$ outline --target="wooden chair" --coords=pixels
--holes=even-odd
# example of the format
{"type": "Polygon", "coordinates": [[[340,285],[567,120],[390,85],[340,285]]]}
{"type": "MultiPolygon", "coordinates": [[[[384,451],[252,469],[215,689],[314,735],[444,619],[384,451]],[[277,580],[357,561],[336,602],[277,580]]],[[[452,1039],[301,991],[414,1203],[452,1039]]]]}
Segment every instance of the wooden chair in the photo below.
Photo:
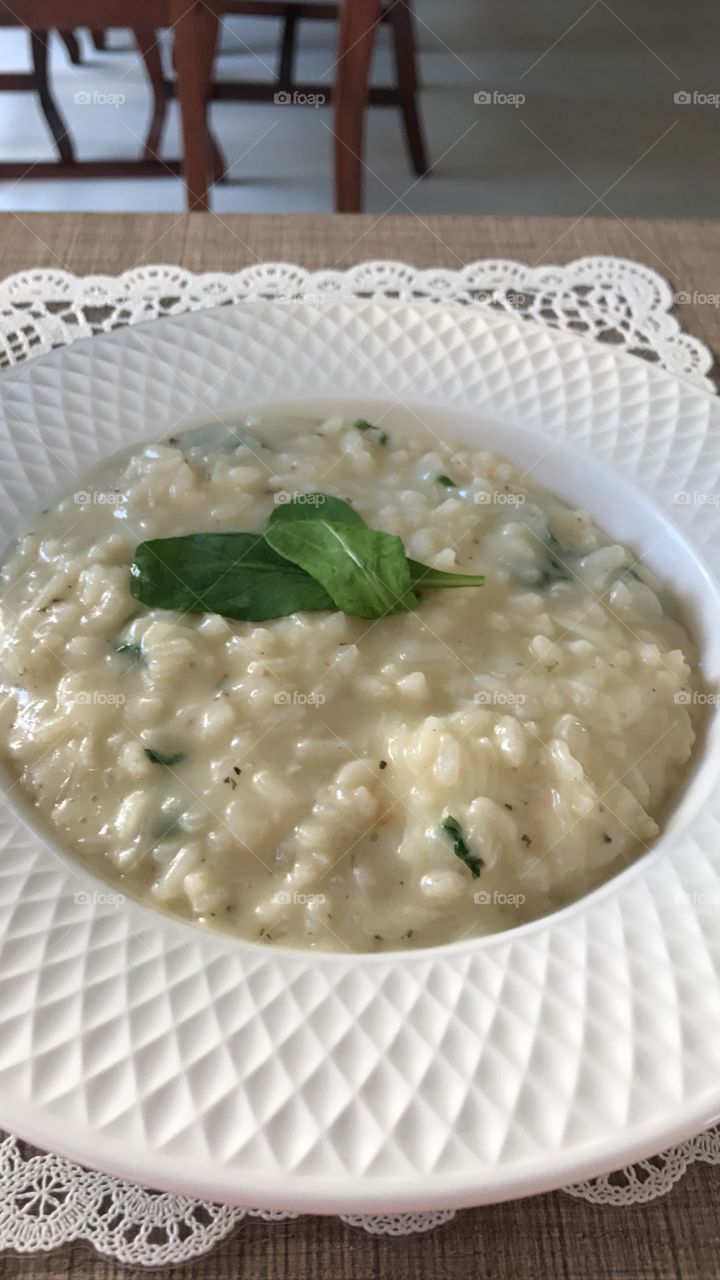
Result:
{"type": "Polygon", "coordinates": [[[80,65],[82,60],[79,42],[77,36],[73,31],[65,30],[59,30],[58,34],[65,46],[70,62],[74,65],[80,65]]]}
{"type": "MultiPolygon", "coordinates": [[[[275,81],[214,81],[209,89],[211,99],[245,102],[273,102],[278,91],[322,94],[333,101],[335,145],[335,201],[338,212],[359,212],[362,204],[364,128],[367,105],[401,108],[410,163],[416,175],[424,175],[429,168],[417,101],[418,80],[415,43],[410,0],[345,0],[345,4],[330,0],[219,0],[223,13],[248,16],[268,16],[280,18],[283,22],[275,81]],[[339,20],[335,85],[300,83],[295,82],[295,59],[298,24],[306,20],[339,20]],[[394,86],[369,88],[369,72],[375,33],[381,21],[391,25],[396,79],[394,86]]],[[[145,155],[148,160],[159,151],[168,105],[176,91],[175,82],[164,75],[157,45],[157,32],[148,27],[134,30],[153,92],[153,107],[145,144],[145,155]]],[[[225,163],[214,139],[211,143],[213,180],[221,180],[225,163]]],[[[205,49],[204,56],[209,59],[208,76],[212,73],[213,51],[205,49]]]]}
{"type": "MultiPolygon", "coordinates": [[[[47,64],[48,46],[48,31],[41,29],[30,29],[29,34],[31,65],[32,69],[28,72],[0,72],[0,92],[7,91],[31,92],[37,95],[39,105],[52,136],[62,166],[75,164],[74,151],[71,138],[53,96],[49,85],[47,64]]],[[[10,163],[5,165],[0,164],[0,177],[19,178],[31,168],[35,171],[38,166],[10,163]]],[[[0,9],[0,25],[17,25],[4,22],[0,9]]]]}
{"type": "MultiPolygon", "coordinates": [[[[335,195],[337,212],[359,212],[362,206],[366,106],[374,101],[373,89],[369,89],[369,73],[375,33],[383,15],[382,0],[346,0],[341,9],[338,49],[338,70],[334,103],[335,165],[335,195]]],[[[414,34],[410,0],[392,0],[385,14],[393,26],[397,102],[402,110],[407,144],[413,169],[417,175],[424,175],[429,167],[417,104],[418,81],[414,34]]]]}
{"type": "Polygon", "coordinates": [[[213,96],[243,101],[269,100],[279,90],[323,93],[332,98],[334,110],[335,160],[335,201],[337,212],[359,212],[362,204],[365,117],[368,105],[399,106],[402,113],[407,148],[413,171],[420,177],[430,170],[417,102],[418,82],[417,59],[411,0],[273,0],[224,0],[224,13],[258,16],[277,16],[284,20],[275,85],[245,83],[213,85],[213,96]],[[300,21],[339,19],[335,86],[295,84],[294,73],[297,29],[300,21]],[[369,88],[369,72],[376,31],[383,21],[391,26],[396,82],[391,87],[369,88]]]}
{"type": "MultiPolygon", "coordinates": [[[[147,145],[142,160],[77,161],[66,125],[53,98],[48,81],[47,62],[48,32],[59,25],[65,33],[84,26],[100,33],[114,27],[133,30],[140,46],[147,40],[147,33],[163,27],[173,27],[178,96],[182,123],[184,176],[188,209],[208,208],[208,189],[211,176],[216,179],[219,171],[219,153],[207,127],[206,112],[217,36],[219,0],[12,0],[12,4],[0,0],[0,27],[25,27],[30,33],[32,71],[28,73],[8,73],[0,75],[0,91],[9,89],[36,92],[53,137],[59,157],[58,162],[0,162],[0,178],[21,178],[31,170],[34,177],[80,177],[137,176],[180,171],[180,162],[166,162],[150,155],[147,145]]],[[[153,50],[147,50],[146,60],[153,61],[153,50]]]]}

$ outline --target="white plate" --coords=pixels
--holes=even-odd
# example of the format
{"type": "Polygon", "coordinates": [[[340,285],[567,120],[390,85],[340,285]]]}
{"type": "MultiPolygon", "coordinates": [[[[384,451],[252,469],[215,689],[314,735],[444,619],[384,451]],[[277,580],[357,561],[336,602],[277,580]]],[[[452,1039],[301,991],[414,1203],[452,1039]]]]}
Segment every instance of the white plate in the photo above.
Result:
{"type": "MultiPolygon", "coordinates": [[[[321,1212],[384,1212],[481,1203],[561,1185],[647,1155],[713,1121],[720,1111],[720,863],[717,725],[713,722],[698,768],[657,849],[603,889],[553,917],[500,936],[396,956],[308,955],[211,936],[130,902],[114,907],[102,885],[58,855],[7,799],[0,806],[0,1124],[37,1144],[147,1184],[240,1204],[321,1212]]],[[[129,443],[260,405],[346,405],[356,416],[392,406],[388,421],[420,414],[442,433],[457,419],[465,432],[539,465],[538,479],[589,506],[595,517],[671,576],[697,616],[708,679],[720,673],[720,607],[711,571],[720,563],[720,519],[703,496],[720,493],[720,408],[710,395],[638,359],[501,314],[438,305],[351,300],[317,306],[253,303],[156,322],[80,343],[20,368],[0,381],[0,532],[4,542],[58,487],[65,488],[99,458],[129,443]]]]}

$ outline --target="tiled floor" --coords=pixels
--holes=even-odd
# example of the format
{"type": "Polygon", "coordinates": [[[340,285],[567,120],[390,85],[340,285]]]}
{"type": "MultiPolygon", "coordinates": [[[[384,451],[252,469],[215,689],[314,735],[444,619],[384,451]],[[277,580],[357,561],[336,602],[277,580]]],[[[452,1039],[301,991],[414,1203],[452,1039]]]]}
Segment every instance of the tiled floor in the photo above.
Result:
{"type": "MultiPolygon", "coordinates": [[[[719,92],[720,10],[708,0],[697,0],[692,9],[673,0],[612,0],[561,0],[551,6],[516,0],[493,6],[473,0],[417,0],[424,86],[422,105],[435,172],[416,182],[407,168],[397,113],[386,108],[370,112],[366,207],[371,211],[583,214],[586,210],[609,215],[715,216],[720,212],[720,108],[708,102],[675,103],[676,93],[711,95],[719,92]],[[526,95],[523,105],[473,102],[477,90],[526,95]]],[[[327,108],[215,103],[212,118],[231,165],[231,181],[214,191],[217,211],[313,211],[330,209],[331,118],[327,108]]],[[[83,157],[137,154],[149,110],[143,67],[123,32],[114,32],[112,53],[97,54],[84,35],[84,65],[72,68],[59,41],[54,41],[53,78],[56,93],[83,157]]],[[[176,179],[51,182],[29,179],[0,185],[1,209],[181,210],[182,194],[176,179]]],[[[278,30],[273,20],[227,19],[219,75],[271,75],[278,30]]],[[[29,95],[1,94],[0,99],[0,155],[6,158],[52,158],[46,130],[29,95]]],[[[310,23],[301,31],[300,73],[315,79],[328,78],[333,59],[333,24],[310,23]]],[[[25,33],[4,31],[0,36],[0,69],[26,65],[25,33]]],[[[384,32],[376,56],[375,76],[379,83],[390,73],[384,32]]],[[[165,156],[178,154],[177,122],[174,109],[163,146],[165,156]]]]}

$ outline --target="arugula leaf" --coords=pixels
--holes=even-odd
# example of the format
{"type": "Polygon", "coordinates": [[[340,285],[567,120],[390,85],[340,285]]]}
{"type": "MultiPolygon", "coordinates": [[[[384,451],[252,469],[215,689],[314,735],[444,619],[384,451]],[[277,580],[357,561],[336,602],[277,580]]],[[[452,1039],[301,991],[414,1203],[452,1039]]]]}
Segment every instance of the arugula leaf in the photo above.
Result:
{"type": "MultiPolygon", "coordinates": [[[[343,522],[353,525],[367,527],[364,520],[352,506],[342,499],[319,493],[313,493],[280,505],[274,509],[269,522],[268,529],[280,520],[312,520],[325,519],[332,522],[343,522]]],[[[468,587],[484,585],[484,575],[466,575],[440,571],[408,558],[412,586],[431,588],[468,587]]]]}
{"type": "Polygon", "coordinates": [[[449,834],[452,840],[455,854],[461,859],[470,870],[473,878],[479,878],[485,861],[471,851],[466,841],[461,827],[457,820],[450,815],[446,815],[441,822],[440,827],[449,834]]]}
{"type": "Polygon", "coordinates": [[[245,533],[206,533],[141,542],[131,566],[131,591],[136,598],[151,607],[187,612],[211,611],[236,620],[263,621],[295,613],[340,609],[352,616],[374,618],[415,607],[420,601],[413,589],[482,586],[483,576],[446,573],[407,558],[401,539],[393,535],[369,529],[360,514],[344,499],[318,493],[299,495],[274,509],[264,535],[245,533]]]}
{"type": "Polygon", "coordinates": [[[361,432],[366,433],[377,432],[377,442],[381,445],[385,445],[389,439],[389,435],[377,426],[363,419],[358,419],[354,421],[353,426],[361,432]]]}
{"type": "Polygon", "coordinates": [[[149,760],[153,763],[165,766],[170,767],[179,763],[185,758],[185,753],[181,752],[166,755],[149,748],[145,748],[144,751],[149,760]]]}
{"type": "Polygon", "coordinates": [[[147,606],[185,612],[215,612],[229,618],[248,621],[261,621],[286,616],[295,612],[333,610],[333,601],[317,580],[274,551],[262,536],[249,533],[202,533],[147,541],[138,545],[131,568],[131,589],[134,596],[147,606]]]}
{"type": "Polygon", "coordinates": [[[376,618],[414,606],[419,602],[411,589],[410,572],[402,540],[396,536],[349,523],[327,521],[321,515],[313,520],[280,520],[267,527],[266,538],[274,550],[313,575],[328,592],[337,608],[349,614],[365,618],[376,618]]]}
{"type": "Polygon", "coordinates": [[[366,527],[366,523],[353,507],[343,499],[316,492],[308,494],[296,495],[289,502],[280,504],[275,507],[269,519],[268,529],[280,521],[314,520],[323,519],[333,522],[344,523],[366,527]]]}
{"type": "Polygon", "coordinates": [[[468,587],[481,586],[485,581],[484,575],[467,575],[459,573],[451,573],[438,570],[408,558],[411,580],[413,589],[430,588],[468,587]]]}

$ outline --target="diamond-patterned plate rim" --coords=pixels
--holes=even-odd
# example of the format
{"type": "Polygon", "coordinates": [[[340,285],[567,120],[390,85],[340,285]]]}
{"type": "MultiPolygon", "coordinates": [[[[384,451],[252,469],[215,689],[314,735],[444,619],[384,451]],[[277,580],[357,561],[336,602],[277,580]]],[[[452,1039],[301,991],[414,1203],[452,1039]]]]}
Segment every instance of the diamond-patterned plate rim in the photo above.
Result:
{"type": "MultiPolygon", "coordinates": [[[[89,893],[93,881],[58,854],[10,801],[0,805],[0,1123],[38,1144],[144,1183],[233,1203],[318,1212],[404,1211],[485,1202],[547,1189],[641,1158],[716,1119],[720,1108],[720,864],[717,726],[712,726],[702,764],[657,850],[582,903],[513,933],[424,952],[369,957],[321,956],[258,947],[203,933],[129,902],[118,908],[89,893]]],[[[715,582],[720,532],[712,503],[672,504],[673,494],[720,491],[720,408],[708,393],[637,358],[511,316],[444,305],[351,299],[319,305],[248,303],[141,325],[66,347],[0,379],[0,536],[5,540],[49,495],[118,447],[246,406],[333,399],[416,406],[428,413],[475,413],[512,431],[522,426],[590,454],[645,492],[679,532],[666,546],[674,570],[688,569],[711,679],[720,672],[715,582]],[[689,559],[688,544],[708,571],[689,559]]]]}

